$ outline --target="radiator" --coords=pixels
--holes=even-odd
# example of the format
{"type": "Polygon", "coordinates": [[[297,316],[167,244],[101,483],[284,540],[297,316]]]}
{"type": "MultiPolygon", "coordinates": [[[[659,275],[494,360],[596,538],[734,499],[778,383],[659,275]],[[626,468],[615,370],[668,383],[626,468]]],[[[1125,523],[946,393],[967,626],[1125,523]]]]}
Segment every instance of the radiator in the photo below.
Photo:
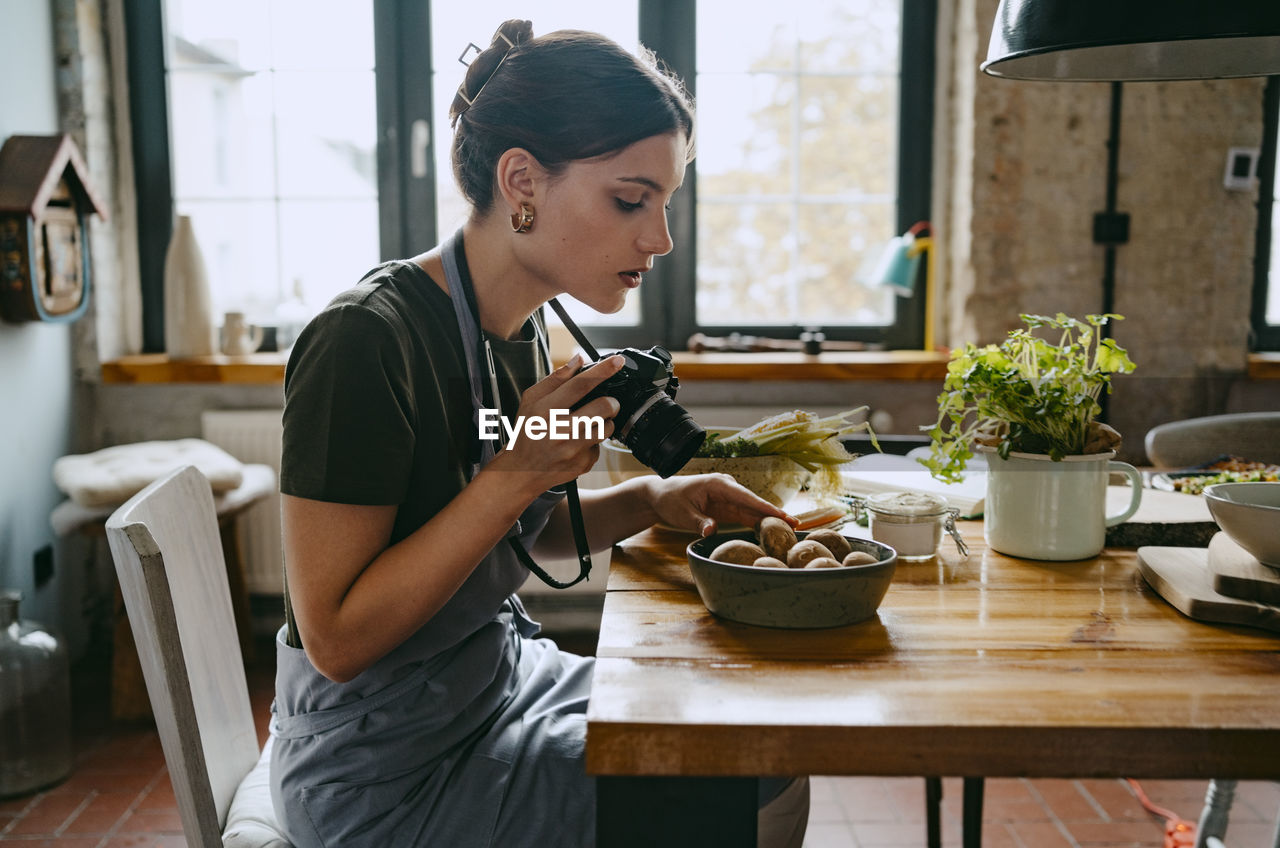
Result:
{"type": "MultiPolygon", "coordinates": [[[[205,440],[220,447],[242,462],[269,465],[279,477],[281,456],[282,412],[279,408],[263,410],[210,410],[202,413],[202,435],[205,440]]],[[[284,578],[279,494],[273,493],[243,513],[238,519],[237,529],[245,565],[248,592],[259,595],[281,595],[284,578]]]]}

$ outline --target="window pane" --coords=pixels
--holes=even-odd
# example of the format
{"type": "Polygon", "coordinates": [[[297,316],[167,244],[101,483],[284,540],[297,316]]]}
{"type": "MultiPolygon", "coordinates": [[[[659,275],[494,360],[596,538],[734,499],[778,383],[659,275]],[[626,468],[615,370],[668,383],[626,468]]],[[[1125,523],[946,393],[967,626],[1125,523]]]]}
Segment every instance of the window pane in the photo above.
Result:
{"type": "Polygon", "coordinates": [[[865,325],[881,323],[885,316],[893,317],[894,295],[887,288],[867,286],[869,272],[893,233],[886,223],[892,220],[892,204],[868,204],[818,203],[800,206],[798,220],[798,245],[803,261],[798,263],[796,312],[791,323],[824,325],[845,324],[865,325]]]}
{"type": "Polygon", "coordinates": [[[335,197],[373,199],[377,197],[375,82],[372,71],[356,72],[281,72],[276,74],[279,192],[283,196],[335,197]],[[342,108],[334,109],[332,104],[341,104],[342,108]]]}
{"type": "MultiPolygon", "coordinates": [[[[638,0],[602,3],[595,0],[552,0],[534,5],[516,0],[474,0],[466,3],[432,3],[433,100],[435,111],[433,140],[437,173],[437,209],[440,237],[444,238],[463,223],[469,211],[453,179],[450,161],[451,129],[448,117],[448,109],[467,71],[457,58],[470,41],[485,48],[500,24],[509,18],[531,19],[535,36],[561,29],[578,29],[602,33],[630,50],[638,43],[638,0]]],[[[639,322],[639,299],[633,292],[622,311],[612,315],[602,315],[566,296],[559,299],[576,322],[587,324],[614,324],[633,325],[639,322]]],[[[558,323],[558,317],[548,310],[547,318],[550,323],[558,323]]]]}
{"type": "Polygon", "coordinates": [[[738,0],[698,0],[696,18],[698,71],[710,73],[760,70],[793,71],[797,58],[797,17],[794,3],[756,3],[747,8],[738,0]]]}
{"type": "Polygon", "coordinates": [[[175,213],[191,215],[195,236],[206,262],[212,293],[214,314],[219,317],[224,311],[239,310],[258,316],[271,313],[281,296],[276,206],[271,200],[249,201],[187,200],[175,199],[175,213]]]}
{"type": "Polygon", "coordinates": [[[789,323],[796,310],[792,255],[794,244],[794,219],[792,205],[783,203],[713,202],[699,198],[697,291],[696,306],[700,324],[707,326],[721,325],[789,323]]]}
{"type": "Polygon", "coordinates": [[[1266,323],[1272,325],[1280,325],[1280,203],[1273,203],[1270,263],[1265,318],[1266,323]]]}
{"type": "Polygon", "coordinates": [[[895,298],[882,290],[868,290],[859,280],[894,231],[896,219],[900,19],[898,3],[803,0],[775,5],[753,35],[735,36],[745,19],[740,4],[718,0],[698,5],[698,277],[697,320],[698,325],[834,325],[889,326],[895,321],[895,298]],[[749,202],[767,194],[769,204],[749,202]]]}
{"type": "Polygon", "coordinates": [[[896,185],[896,138],[898,83],[896,76],[806,77],[800,82],[799,123],[799,193],[804,194],[871,195],[881,200],[892,198],[896,185]]]}
{"type": "Polygon", "coordinates": [[[798,53],[801,69],[808,72],[897,73],[899,68],[899,33],[901,26],[900,3],[882,0],[805,0],[799,3],[789,3],[788,7],[796,14],[800,41],[798,53]]]}
{"type": "Polygon", "coordinates": [[[795,99],[795,79],[769,74],[702,74],[698,77],[696,160],[699,200],[728,195],[789,195],[792,183],[794,129],[790,105],[795,99]]]}
{"type": "Polygon", "coordinates": [[[286,311],[294,321],[300,300],[309,314],[321,308],[336,292],[350,286],[378,259],[375,88],[373,65],[372,1],[355,0],[321,11],[305,0],[229,0],[216,4],[186,0],[166,0],[166,18],[169,28],[169,84],[175,209],[191,215],[209,268],[214,311],[244,310],[255,323],[269,324],[286,311]]]}
{"type": "Polygon", "coordinates": [[[318,309],[340,292],[352,286],[379,261],[378,214],[376,197],[363,199],[325,201],[309,200],[283,200],[279,209],[279,241],[281,276],[284,285],[280,294],[283,303],[300,295],[307,305],[318,309]]]}

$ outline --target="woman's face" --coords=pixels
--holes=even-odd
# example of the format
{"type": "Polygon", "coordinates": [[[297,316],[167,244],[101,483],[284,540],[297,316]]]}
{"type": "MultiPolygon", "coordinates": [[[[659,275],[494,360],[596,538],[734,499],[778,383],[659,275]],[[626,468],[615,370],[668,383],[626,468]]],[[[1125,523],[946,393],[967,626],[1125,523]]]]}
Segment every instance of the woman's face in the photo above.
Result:
{"type": "Polygon", "coordinates": [[[667,204],[684,179],[686,163],[686,139],[682,133],[674,132],[643,139],[606,158],[571,162],[559,176],[542,183],[541,197],[535,196],[536,218],[532,235],[536,235],[536,249],[525,254],[532,271],[558,291],[563,291],[603,314],[621,310],[628,292],[641,286],[642,274],[652,267],[654,257],[667,254],[674,247],[667,225],[667,204]]]}

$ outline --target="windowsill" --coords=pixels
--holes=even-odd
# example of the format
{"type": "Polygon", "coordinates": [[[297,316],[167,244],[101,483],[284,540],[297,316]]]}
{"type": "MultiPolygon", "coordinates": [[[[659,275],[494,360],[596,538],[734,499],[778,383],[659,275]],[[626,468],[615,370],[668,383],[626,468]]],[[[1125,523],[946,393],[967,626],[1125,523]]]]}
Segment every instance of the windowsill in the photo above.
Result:
{"type": "MultiPolygon", "coordinates": [[[[682,381],[737,381],[854,380],[941,381],[945,375],[947,354],[922,351],[888,351],[884,352],[832,352],[812,356],[800,353],[674,353],[676,373],[682,381]]],[[[124,357],[102,363],[102,382],[110,384],[220,383],[227,384],[282,384],[287,355],[278,353],[262,353],[245,356],[216,355],[173,360],[164,354],[144,354],[124,357]]],[[[1280,379],[1280,352],[1250,353],[1246,372],[1249,379],[1280,379]]]]}

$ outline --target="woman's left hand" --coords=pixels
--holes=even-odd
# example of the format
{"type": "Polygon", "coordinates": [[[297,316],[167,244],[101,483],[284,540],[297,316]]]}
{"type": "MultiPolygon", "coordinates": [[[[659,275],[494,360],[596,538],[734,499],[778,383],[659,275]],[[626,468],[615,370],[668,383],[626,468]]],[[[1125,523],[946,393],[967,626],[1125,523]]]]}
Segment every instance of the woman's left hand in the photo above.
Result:
{"type": "Polygon", "coordinates": [[[719,523],[739,524],[752,527],[763,517],[772,516],[782,518],[794,526],[798,522],[781,509],[756,495],[741,485],[731,475],[720,473],[674,476],[655,483],[651,500],[658,522],[677,528],[694,531],[705,537],[715,533],[719,523]]]}

